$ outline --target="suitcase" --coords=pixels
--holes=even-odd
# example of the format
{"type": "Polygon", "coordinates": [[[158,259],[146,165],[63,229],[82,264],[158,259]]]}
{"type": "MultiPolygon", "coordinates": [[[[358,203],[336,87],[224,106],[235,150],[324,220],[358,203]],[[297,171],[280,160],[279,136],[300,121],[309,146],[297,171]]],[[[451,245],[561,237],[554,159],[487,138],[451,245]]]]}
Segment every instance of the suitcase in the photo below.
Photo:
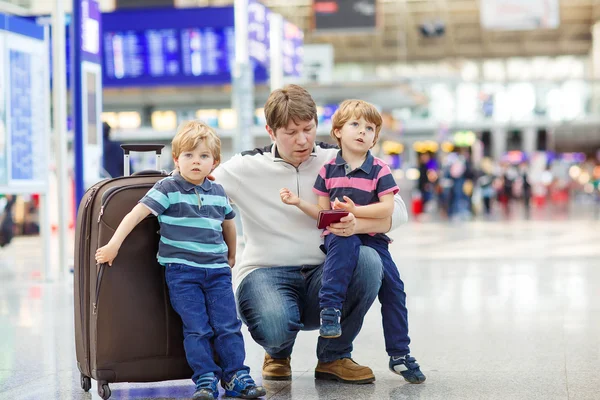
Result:
{"type": "Polygon", "coordinates": [[[95,250],[107,243],[124,217],[155,183],[167,175],[158,171],[162,145],[122,145],[125,153],[125,176],[101,181],[88,190],[81,201],[77,216],[74,279],[76,356],[78,367],[81,373],[81,388],[87,392],[91,387],[91,378],[98,380],[98,393],[102,399],[108,399],[111,394],[108,382],[148,382],[191,378],[192,372],[185,357],[181,319],[171,307],[164,275],[164,269],[157,261],[159,237],[159,227],[157,218],[151,214],[138,224],[125,240],[111,268],[107,264],[95,265],[95,250]],[[155,151],[157,156],[157,171],[145,171],[129,176],[129,151],[155,151]]]}

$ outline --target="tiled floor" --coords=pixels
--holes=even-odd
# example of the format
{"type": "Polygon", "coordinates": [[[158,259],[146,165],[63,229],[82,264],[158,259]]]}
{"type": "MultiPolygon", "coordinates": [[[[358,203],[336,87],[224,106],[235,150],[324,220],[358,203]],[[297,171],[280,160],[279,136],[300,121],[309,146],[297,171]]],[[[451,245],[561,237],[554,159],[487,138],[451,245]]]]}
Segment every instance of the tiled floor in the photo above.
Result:
{"type": "MultiPolygon", "coordinates": [[[[373,385],[354,386],[314,380],[316,332],[304,332],[299,335],[292,361],[294,380],[290,383],[264,383],[271,399],[570,399],[600,399],[600,241],[600,221],[584,216],[575,220],[447,223],[412,223],[394,233],[392,250],[406,285],[410,315],[412,350],[429,378],[423,385],[409,385],[388,371],[378,307],[373,306],[355,343],[354,359],[375,369],[377,380],[373,385]]],[[[40,242],[39,238],[19,238],[8,247],[0,250],[0,399],[97,399],[96,384],[88,394],[79,389],[79,374],[75,362],[71,275],[64,281],[45,282],[42,275],[40,242]]],[[[148,384],[111,384],[114,399],[188,399],[194,390],[191,380],[148,384]]],[[[256,378],[260,376],[263,352],[245,331],[248,362],[256,378]]]]}

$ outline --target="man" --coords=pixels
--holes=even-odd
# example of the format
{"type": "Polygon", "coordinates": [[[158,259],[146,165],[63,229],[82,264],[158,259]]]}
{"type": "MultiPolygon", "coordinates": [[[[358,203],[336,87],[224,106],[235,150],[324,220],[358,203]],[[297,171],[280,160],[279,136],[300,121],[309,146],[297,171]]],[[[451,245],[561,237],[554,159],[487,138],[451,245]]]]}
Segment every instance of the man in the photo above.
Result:
{"type": "MultiPolygon", "coordinates": [[[[305,216],[300,210],[290,208],[280,201],[279,190],[285,186],[307,201],[317,202],[312,188],[320,168],[337,154],[337,147],[315,142],[317,126],[316,106],[308,91],[296,85],[289,85],[272,93],[265,106],[266,129],[275,144],[237,155],[217,168],[213,173],[240,211],[246,244],[240,263],[236,266],[238,286],[236,296],[241,317],[253,337],[266,351],[263,367],[263,380],[291,380],[290,359],[296,335],[301,330],[319,329],[319,291],[321,287],[322,266],[325,256],[320,249],[321,237],[314,220],[305,216]]],[[[383,273],[381,260],[375,250],[362,246],[360,252],[359,261],[350,283],[342,315],[342,335],[335,339],[319,338],[317,346],[318,363],[315,372],[316,379],[331,379],[346,383],[370,383],[376,379],[370,367],[359,365],[351,359],[352,343],[359,332],[365,315],[378,293],[381,286],[383,273]]],[[[349,236],[358,233],[383,233],[407,221],[406,208],[400,197],[396,195],[394,215],[386,219],[357,219],[351,214],[327,229],[336,236],[349,236]]],[[[421,373],[414,358],[407,359],[408,364],[392,371],[399,374],[399,370],[421,373]]]]}

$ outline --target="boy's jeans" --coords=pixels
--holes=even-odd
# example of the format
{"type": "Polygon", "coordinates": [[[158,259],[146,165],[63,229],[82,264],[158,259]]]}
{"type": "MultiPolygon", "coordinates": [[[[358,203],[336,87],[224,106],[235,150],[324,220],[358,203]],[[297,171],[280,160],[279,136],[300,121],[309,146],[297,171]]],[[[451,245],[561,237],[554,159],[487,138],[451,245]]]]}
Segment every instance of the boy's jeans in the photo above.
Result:
{"type": "Polygon", "coordinates": [[[231,273],[230,268],[218,268],[214,269],[194,267],[178,264],[167,264],[165,274],[171,303],[174,309],[181,317],[183,322],[184,344],[187,360],[194,373],[192,378],[195,384],[201,375],[212,372],[220,379],[230,380],[234,373],[242,369],[250,370],[244,364],[245,352],[242,334],[240,330],[241,322],[237,316],[234,295],[232,290],[231,273]],[[220,367],[215,362],[213,356],[213,347],[210,343],[214,343],[214,349],[220,359],[220,367]]]}
{"type": "Polygon", "coordinates": [[[359,249],[361,245],[370,247],[378,252],[383,264],[383,280],[379,292],[386,349],[390,356],[401,356],[409,354],[408,320],[404,287],[397,268],[389,252],[387,238],[378,235],[372,236],[364,234],[347,237],[342,237],[330,234],[325,237],[325,247],[327,251],[327,256],[323,269],[323,285],[319,293],[321,301],[321,308],[328,307],[333,307],[341,310],[348,291],[348,282],[357,263],[359,249]]]}
{"type": "MultiPolygon", "coordinates": [[[[288,358],[291,354],[297,333],[301,330],[314,330],[320,327],[319,317],[320,311],[318,294],[321,287],[322,265],[266,267],[255,270],[242,280],[237,290],[238,307],[242,319],[247,326],[254,340],[263,347],[268,354],[274,358],[288,358]]],[[[342,336],[335,339],[318,338],[317,355],[319,362],[329,362],[352,356],[353,341],[361,329],[364,317],[378,293],[382,279],[382,265],[380,257],[374,250],[364,246],[360,248],[358,264],[351,278],[345,307],[342,313],[342,336]]]]}

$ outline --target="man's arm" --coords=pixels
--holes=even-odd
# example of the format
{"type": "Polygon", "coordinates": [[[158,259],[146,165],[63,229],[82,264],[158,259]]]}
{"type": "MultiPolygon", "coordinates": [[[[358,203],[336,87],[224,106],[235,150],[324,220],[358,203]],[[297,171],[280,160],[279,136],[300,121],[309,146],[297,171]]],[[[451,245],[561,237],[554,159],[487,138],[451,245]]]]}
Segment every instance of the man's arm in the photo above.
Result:
{"type": "Polygon", "coordinates": [[[215,178],[215,182],[222,186],[229,197],[235,201],[235,195],[240,185],[238,177],[240,172],[243,168],[242,163],[242,156],[238,154],[227,161],[219,165],[211,174],[215,178]]]}
{"type": "Polygon", "coordinates": [[[354,234],[379,233],[387,233],[395,229],[404,224],[408,221],[408,216],[405,204],[399,194],[394,195],[394,210],[391,217],[380,219],[360,218],[356,218],[356,223],[354,231],[354,234]]]}

